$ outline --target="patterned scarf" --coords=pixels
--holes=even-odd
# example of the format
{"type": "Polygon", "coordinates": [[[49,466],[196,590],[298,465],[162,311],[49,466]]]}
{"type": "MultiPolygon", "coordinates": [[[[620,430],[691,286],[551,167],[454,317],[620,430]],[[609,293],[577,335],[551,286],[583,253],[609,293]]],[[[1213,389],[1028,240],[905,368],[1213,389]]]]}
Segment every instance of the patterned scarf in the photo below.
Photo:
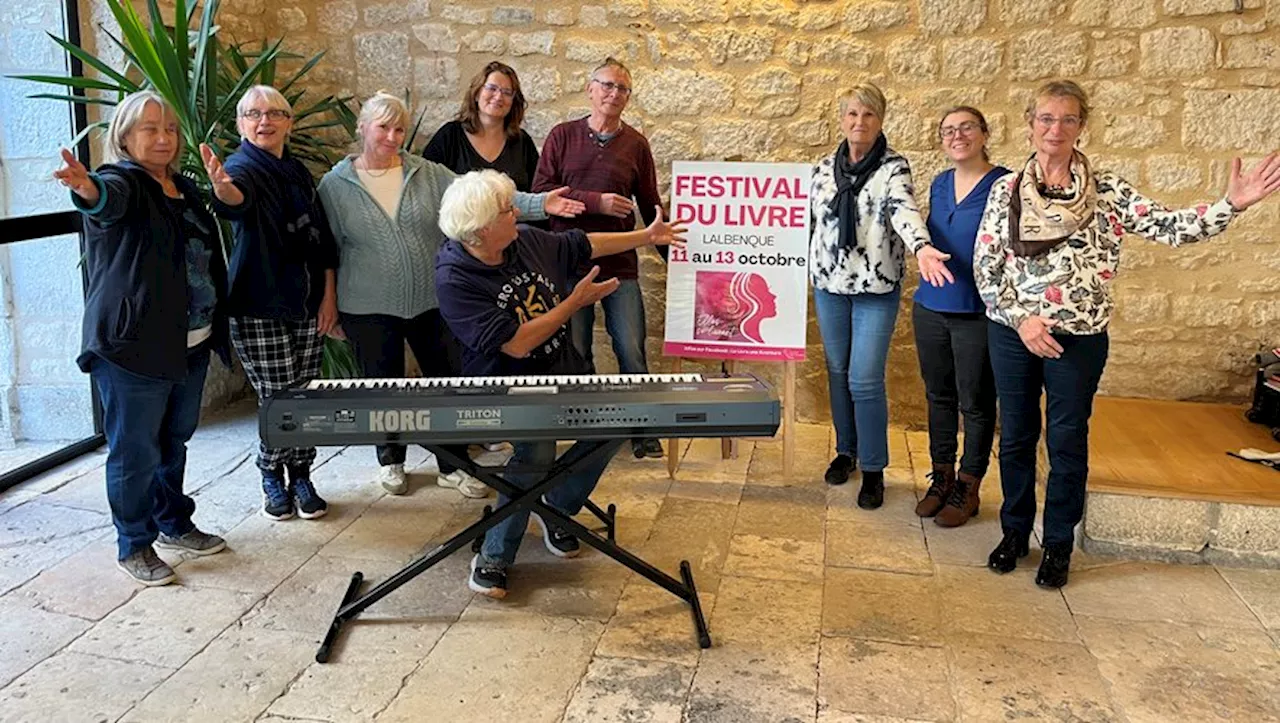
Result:
{"type": "Polygon", "coordinates": [[[1071,185],[1063,192],[1054,192],[1047,190],[1043,180],[1043,172],[1033,155],[1015,179],[1009,214],[1009,232],[1012,247],[1016,256],[1032,257],[1044,255],[1078,231],[1084,229],[1093,221],[1097,190],[1094,176],[1087,158],[1080,151],[1075,151],[1070,165],[1071,185]]]}

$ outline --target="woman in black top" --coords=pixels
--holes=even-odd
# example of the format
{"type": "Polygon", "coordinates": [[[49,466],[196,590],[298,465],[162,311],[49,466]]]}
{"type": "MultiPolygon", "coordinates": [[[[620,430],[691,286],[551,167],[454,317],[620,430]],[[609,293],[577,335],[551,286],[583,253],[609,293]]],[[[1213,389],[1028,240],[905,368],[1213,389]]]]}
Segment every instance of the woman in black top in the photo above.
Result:
{"type": "Polygon", "coordinates": [[[154,552],[156,546],[195,555],[210,555],[225,549],[224,539],[197,529],[192,519],[196,502],[184,492],[186,445],[196,429],[211,351],[229,365],[225,308],[226,275],[214,220],[194,184],[179,172],[182,138],[174,109],[156,92],[144,91],[129,95],[116,106],[104,143],[107,162],[91,173],[66,150],[62,151],[63,166],[53,175],[72,192],[72,201],[84,217],[84,261],[88,286],[84,309],[83,346],[76,363],[90,376],[102,403],[102,423],[108,446],[106,469],[107,496],[117,536],[118,566],[135,581],[149,587],[173,582],[175,571],[154,552]]]}
{"type": "Polygon", "coordinates": [[[464,97],[456,120],[445,123],[434,135],[422,154],[426,159],[439,163],[460,174],[475,170],[493,169],[502,172],[513,180],[518,191],[529,192],[540,157],[532,138],[520,128],[527,105],[515,69],[495,60],[486,65],[471,81],[464,97]]]}

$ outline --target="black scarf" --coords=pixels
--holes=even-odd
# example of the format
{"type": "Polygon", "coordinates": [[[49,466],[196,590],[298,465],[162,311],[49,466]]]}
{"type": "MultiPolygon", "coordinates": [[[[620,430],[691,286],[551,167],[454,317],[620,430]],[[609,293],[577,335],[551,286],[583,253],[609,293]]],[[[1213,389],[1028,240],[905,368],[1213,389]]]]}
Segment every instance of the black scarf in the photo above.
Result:
{"type": "Polygon", "coordinates": [[[870,178],[882,163],[887,149],[887,141],[883,133],[880,133],[869,152],[856,163],[851,162],[849,156],[849,144],[847,140],[841,142],[834,156],[834,175],[837,187],[837,191],[829,207],[838,214],[839,224],[839,247],[844,248],[853,248],[856,241],[857,213],[857,197],[870,178]]]}

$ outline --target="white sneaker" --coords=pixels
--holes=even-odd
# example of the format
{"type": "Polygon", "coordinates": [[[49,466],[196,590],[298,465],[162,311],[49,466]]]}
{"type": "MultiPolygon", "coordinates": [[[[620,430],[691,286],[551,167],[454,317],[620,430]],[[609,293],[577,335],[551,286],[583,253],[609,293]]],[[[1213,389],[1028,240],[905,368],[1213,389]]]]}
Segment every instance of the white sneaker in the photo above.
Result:
{"type": "Polygon", "coordinates": [[[489,488],[477,479],[459,469],[447,474],[440,474],[436,477],[438,486],[456,489],[464,496],[477,499],[487,497],[489,493],[489,488]]]}
{"type": "Polygon", "coordinates": [[[471,458],[481,466],[490,467],[501,467],[506,465],[514,454],[514,448],[509,442],[496,443],[480,445],[472,445],[469,450],[471,458]]]}
{"type": "Polygon", "coordinates": [[[378,472],[376,479],[389,494],[396,495],[402,495],[408,492],[408,485],[403,464],[393,464],[389,465],[383,465],[378,472]]]}

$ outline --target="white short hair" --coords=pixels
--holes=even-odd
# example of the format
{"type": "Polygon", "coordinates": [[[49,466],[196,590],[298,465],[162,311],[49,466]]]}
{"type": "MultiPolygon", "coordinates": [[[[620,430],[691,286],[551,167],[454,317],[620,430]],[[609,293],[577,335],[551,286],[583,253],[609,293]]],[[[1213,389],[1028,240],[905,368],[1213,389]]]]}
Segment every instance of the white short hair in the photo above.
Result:
{"type": "MultiPolygon", "coordinates": [[[[277,89],[268,85],[254,85],[245,92],[237,103],[236,112],[237,119],[241,118],[257,99],[265,100],[269,110],[285,110],[292,118],[293,112],[291,104],[277,89]]],[[[246,138],[242,131],[241,138],[246,138]]]]}
{"type": "Polygon", "coordinates": [[[516,191],[514,182],[503,173],[490,169],[473,171],[456,178],[444,192],[439,211],[438,225],[445,235],[468,245],[476,245],[479,240],[477,235],[479,231],[495,221],[503,210],[511,205],[516,191]]]}
{"type": "MultiPolygon", "coordinates": [[[[163,118],[171,118],[177,121],[177,115],[171,105],[157,92],[150,90],[143,90],[128,95],[117,104],[108,128],[104,150],[105,160],[111,164],[126,160],[137,162],[127,149],[126,139],[135,125],[139,122],[148,104],[153,103],[159,107],[163,118]]],[[[179,128],[176,151],[168,166],[169,174],[175,174],[179,172],[184,140],[179,128]]]]}

